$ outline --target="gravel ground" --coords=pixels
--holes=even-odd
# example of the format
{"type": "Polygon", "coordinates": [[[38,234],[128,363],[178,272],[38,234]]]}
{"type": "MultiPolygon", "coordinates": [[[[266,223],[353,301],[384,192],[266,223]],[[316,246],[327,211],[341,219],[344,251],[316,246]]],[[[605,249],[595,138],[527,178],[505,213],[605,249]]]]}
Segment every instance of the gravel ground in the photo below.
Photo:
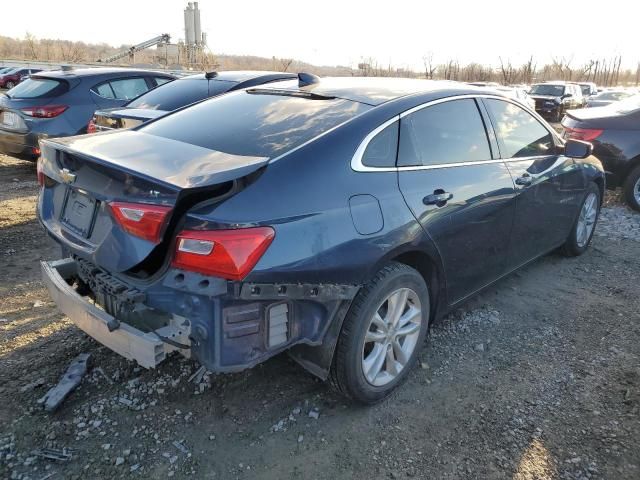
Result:
{"type": "Polygon", "coordinates": [[[592,248],[580,258],[566,259],[551,253],[493,286],[436,325],[421,352],[420,364],[403,387],[382,403],[369,408],[351,406],[283,355],[249,371],[231,375],[203,375],[189,380],[199,367],[190,361],[173,358],[154,371],[143,370],[113,354],[79,331],[55,309],[39,279],[37,260],[57,257],[58,250],[44,235],[35,218],[35,165],[0,155],[0,478],[22,479],[181,478],[349,479],[356,478],[636,479],[640,477],[640,283],[637,278],[640,254],[640,216],[608,197],[592,248]],[[91,368],[82,383],[55,414],[44,413],[38,400],[56,383],[75,355],[91,352],[91,368]],[[47,459],[47,447],[66,459],[47,459]]]}

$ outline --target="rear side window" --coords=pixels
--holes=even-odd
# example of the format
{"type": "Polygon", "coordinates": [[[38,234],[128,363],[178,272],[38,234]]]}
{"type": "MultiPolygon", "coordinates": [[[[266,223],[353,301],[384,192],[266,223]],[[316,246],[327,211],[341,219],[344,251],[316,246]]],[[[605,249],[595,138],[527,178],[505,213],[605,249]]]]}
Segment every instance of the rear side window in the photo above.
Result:
{"type": "Polygon", "coordinates": [[[395,121],[378,133],[368,144],[363,155],[362,160],[363,165],[371,167],[395,167],[396,163],[397,152],[399,131],[399,122],[395,121]]]}
{"type": "Polygon", "coordinates": [[[105,98],[114,99],[115,97],[114,93],[109,83],[108,82],[97,86],[94,90],[97,94],[105,98]]]}
{"type": "Polygon", "coordinates": [[[110,81],[110,84],[117,99],[124,99],[128,100],[136,97],[149,90],[149,88],[146,82],[145,78],[140,77],[136,78],[132,78],[110,81]]]}
{"type": "Polygon", "coordinates": [[[186,80],[177,80],[166,84],[152,90],[131,101],[127,106],[133,108],[137,108],[167,111],[172,111],[184,106],[206,98],[208,97],[207,81],[203,79],[193,80],[184,79],[186,80]]]}
{"type": "Polygon", "coordinates": [[[406,116],[401,119],[398,161],[398,166],[426,166],[487,160],[492,158],[484,124],[474,99],[464,99],[449,101],[424,108],[406,116]]]}
{"type": "Polygon", "coordinates": [[[525,110],[514,104],[500,100],[484,99],[485,103],[493,118],[498,136],[502,158],[513,158],[546,155],[552,154],[554,150],[554,142],[551,134],[538,120],[525,110]]]}
{"type": "Polygon", "coordinates": [[[39,78],[30,78],[14,87],[11,93],[11,98],[21,99],[53,97],[68,92],[68,87],[67,82],[53,79],[39,78]]]}
{"type": "Polygon", "coordinates": [[[345,122],[372,107],[367,105],[342,99],[294,95],[262,89],[253,92],[241,90],[213,98],[161,118],[141,127],[140,132],[164,137],[214,150],[236,155],[265,157],[272,158],[284,153],[345,122]]]}
{"type": "Polygon", "coordinates": [[[156,86],[159,86],[164,84],[172,80],[171,78],[163,77],[153,77],[153,79],[155,82],[156,86]]]}

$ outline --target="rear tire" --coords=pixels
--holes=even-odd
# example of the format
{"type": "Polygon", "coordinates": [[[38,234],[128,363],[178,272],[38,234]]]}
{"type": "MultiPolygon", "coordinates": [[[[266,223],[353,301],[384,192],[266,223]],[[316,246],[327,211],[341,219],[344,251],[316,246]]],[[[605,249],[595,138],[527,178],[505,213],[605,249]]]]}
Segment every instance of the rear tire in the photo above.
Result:
{"type": "Polygon", "coordinates": [[[633,209],[640,212],[640,166],[638,166],[630,172],[625,181],[623,187],[623,191],[626,203],[633,209]]]}
{"type": "Polygon", "coordinates": [[[365,404],[373,404],[385,398],[397,387],[406,380],[407,375],[415,364],[428,329],[430,302],[428,288],[422,276],[414,269],[406,265],[393,262],[381,269],[357,294],[344,321],[336,349],[331,374],[332,383],[342,394],[355,401],[365,404]]]}
{"type": "Polygon", "coordinates": [[[594,234],[600,212],[601,200],[601,194],[598,186],[594,182],[590,183],[581,205],[579,214],[569,235],[562,249],[563,255],[571,257],[581,255],[587,250],[594,234]]]}

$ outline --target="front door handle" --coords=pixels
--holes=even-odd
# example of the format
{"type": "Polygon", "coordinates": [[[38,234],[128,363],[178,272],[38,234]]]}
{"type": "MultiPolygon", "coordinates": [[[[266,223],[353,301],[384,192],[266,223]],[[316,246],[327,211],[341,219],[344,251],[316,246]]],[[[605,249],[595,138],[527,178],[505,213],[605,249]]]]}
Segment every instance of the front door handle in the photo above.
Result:
{"type": "Polygon", "coordinates": [[[525,172],[522,176],[518,177],[515,181],[516,185],[523,186],[528,186],[532,184],[533,179],[529,174],[525,172]]]}
{"type": "Polygon", "coordinates": [[[423,203],[426,205],[435,205],[439,207],[444,206],[447,202],[449,200],[453,198],[453,194],[440,189],[435,190],[433,194],[428,195],[423,198],[423,203]]]}

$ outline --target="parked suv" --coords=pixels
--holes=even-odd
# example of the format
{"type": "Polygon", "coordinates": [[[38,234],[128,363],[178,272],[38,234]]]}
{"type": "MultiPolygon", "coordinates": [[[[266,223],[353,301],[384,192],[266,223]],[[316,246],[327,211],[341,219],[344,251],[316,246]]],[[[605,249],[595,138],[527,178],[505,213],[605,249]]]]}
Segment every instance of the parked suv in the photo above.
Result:
{"type": "Polygon", "coordinates": [[[87,129],[89,133],[120,128],[130,128],[141,124],[151,119],[158,118],[172,111],[192,103],[227,92],[282,80],[296,78],[296,74],[291,73],[260,71],[228,71],[224,72],[212,72],[187,76],[159,87],[143,94],[122,107],[97,110],[87,129]]]}
{"type": "Polygon", "coordinates": [[[560,82],[546,82],[532,85],[529,95],[535,100],[535,109],[542,116],[559,123],[567,109],[583,108],[586,103],[579,85],[574,83],[560,82]]]}
{"type": "Polygon", "coordinates": [[[39,140],[43,138],[75,135],[85,133],[88,123],[96,109],[120,106],[156,86],[174,79],[173,75],[166,73],[135,69],[111,68],[90,68],[43,72],[33,75],[16,87],[0,95],[0,152],[35,159],[40,153],[39,140]]]}
{"type": "Polygon", "coordinates": [[[114,351],[150,369],[176,350],[218,373],[246,369],[285,351],[322,380],[330,376],[343,394],[361,403],[379,402],[406,379],[423,347],[430,323],[513,270],[558,247],[569,257],[585,253],[595,228],[604,188],[602,167],[585,141],[562,141],[552,127],[522,104],[503,95],[456,83],[412,79],[364,78],[321,78],[300,74],[300,79],[235,91],[199,102],[132,129],[44,141],[38,168],[40,190],[37,216],[49,235],[62,246],[63,259],[41,263],[44,281],[57,305],[77,326],[114,351]]]}
{"type": "Polygon", "coordinates": [[[0,88],[11,89],[20,83],[30,75],[43,71],[41,69],[25,68],[14,68],[0,74],[0,88]]]}

